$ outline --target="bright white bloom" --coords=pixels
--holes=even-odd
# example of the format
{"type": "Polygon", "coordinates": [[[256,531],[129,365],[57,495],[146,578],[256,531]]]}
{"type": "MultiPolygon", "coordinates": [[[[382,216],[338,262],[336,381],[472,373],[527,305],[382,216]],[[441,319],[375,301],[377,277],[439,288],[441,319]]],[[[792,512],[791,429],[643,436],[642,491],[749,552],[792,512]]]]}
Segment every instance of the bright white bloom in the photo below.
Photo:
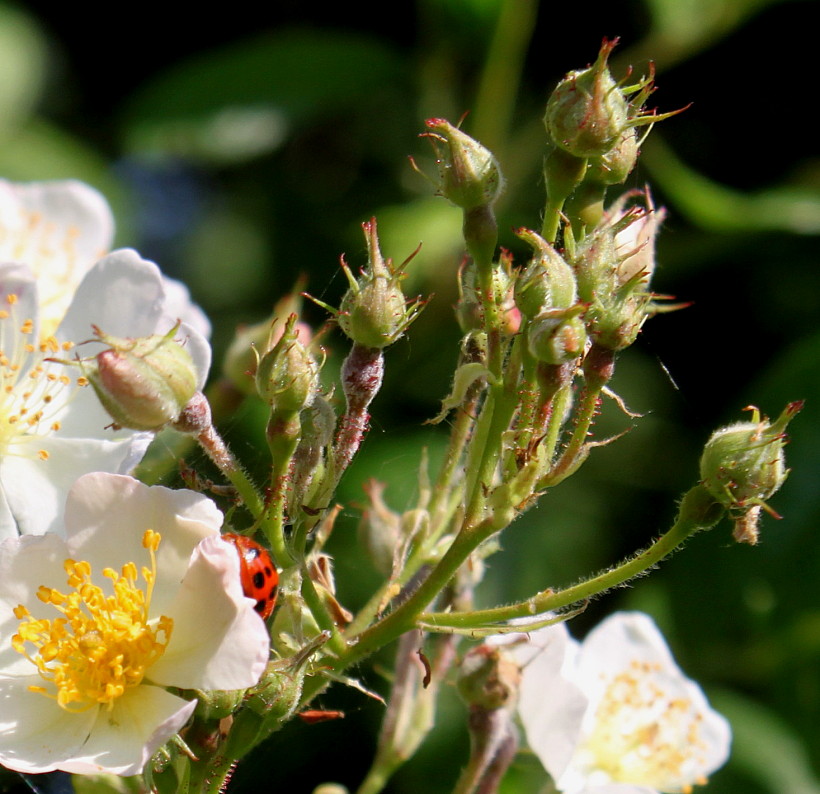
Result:
{"type": "Polygon", "coordinates": [[[207,497],[188,491],[149,487],[127,476],[96,473],[81,477],[68,496],[65,535],[24,536],[0,542],[0,764],[19,772],[38,773],[59,769],[75,773],[138,774],[152,754],[187,722],[196,705],[164,690],[168,686],[186,689],[225,690],[248,688],[258,681],[269,658],[267,627],[254,610],[254,601],[243,596],[237,551],[218,536],[222,515],[207,497]]]}
{"type": "Polygon", "coordinates": [[[41,333],[52,335],[67,309],[75,290],[86,273],[111,247],[114,227],[112,213],[104,198],[94,189],[78,181],[40,182],[21,184],[0,180],[0,263],[18,263],[27,265],[39,283],[41,333]]]}
{"type": "Polygon", "coordinates": [[[708,775],[722,765],[728,757],[731,735],[727,721],[710,708],[702,690],[679,670],[662,636],[650,617],[640,613],[617,613],[598,625],[581,645],[570,638],[563,624],[532,633],[531,640],[546,648],[534,654],[527,645],[515,651],[523,666],[519,709],[529,745],[555,780],[558,789],[569,794],[644,794],[689,792],[694,785],[705,783],[708,775]],[[562,686],[585,697],[587,706],[580,717],[577,708],[567,708],[568,692],[557,698],[562,686]],[[556,663],[554,656],[564,647],[563,663],[556,663]],[[575,746],[568,754],[567,741],[575,746]]]}
{"type": "MultiPolygon", "coordinates": [[[[114,233],[114,223],[111,210],[104,197],[92,187],[75,180],[15,183],[0,179],[0,263],[25,264],[37,280],[39,289],[40,333],[44,336],[52,334],[62,320],[81,281],[94,264],[110,251],[114,233]]],[[[168,314],[179,317],[205,337],[210,336],[210,324],[203,312],[191,302],[187,287],[180,282],[163,276],[168,314]]]]}
{"type": "MultiPolygon", "coordinates": [[[[82,389],[79,369],[47,361],[50,357],[68,359],[77,353],[74,346],[91,338],[93,323],[112,336],[135,337],[166,332],[189,315],[177,289],[168,300],[167,283],[154,263],[141,259],[135,251],[124,249],[105,256],[86,273],[73,295],[61,323],[53,334],[44,331],[40,322],[41,291],[42,283],[27,266],[15,263],[0,264],[0,484],[0,537],[60,531],[66,492],[80,475],[93,471],[128,472],[141,459],[151,434],[111,429],[112,419],[104,412],[90,386],[82,389]]],[[[210,349],[205,338],[184,322],[177,337],[184,341],[196,364],[201,388],[210,365],[210,349]]],[[[101,351],[96,345],[80,347],[81,356],[89,356],[101,351]]],[[[199,313],[188,303],[195,322],[199,313]]]]}

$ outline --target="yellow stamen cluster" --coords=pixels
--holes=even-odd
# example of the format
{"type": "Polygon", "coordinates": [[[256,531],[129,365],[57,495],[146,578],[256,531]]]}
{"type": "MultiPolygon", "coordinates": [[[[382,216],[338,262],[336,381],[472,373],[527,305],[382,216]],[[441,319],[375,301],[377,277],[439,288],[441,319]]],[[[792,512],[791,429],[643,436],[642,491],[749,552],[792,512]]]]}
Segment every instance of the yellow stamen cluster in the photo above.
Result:
{"type": "MultiPolygon", "coordinates": [[[[12,293],[5,297],[6,308],[0,309],[0,452],[14,455],[13,443],[24,439],[27,446],[34,437],[40,437],[59,430],[61,425],[57,416],[70,397],[54,400],[59,392],[75,385],[70,377],[56,370],[56,365],[48,363],[46,359],[60,353],[68,352],[74,346],[69,342],[60,343],[53,335],[34,341],[34,324],[31,318],[17,319],[18,296],[12,293]]],[[[48,460],[48,453],[41,448],[34,453],[41,460],[48,460]]],[[[84,385],[78,378],[76,385],[84,385]]]]}
{"type": "Polygon", "coordinates": [[[31,686],[29,690],[54,698],[63,709],[72,712],[82,712],[102,704],[110,710],[116,700],[129,688],[139,685],[150,667],[163,655],[171,636],[173,620],[165,616],[149,623],[150,604],[156,573],[156,553],[161,535],[149,529],[143,535],[143,545],[150,553],[151,565],[138,571],[135,562],[126,563],[119,574],[109,567],[101,573],[112,583],[113,595],[106,595],[102,588],[91,582],[91,567],[88,562],[67,559],[64,564],[70,590],[66,593],[41,585],[37,594],[39,600],[54,607],[63,616],[53,619],[36,619],[25,606],[17,605],[14,614],[21,622],[17,633],[12,637],[12,647],[32,662],[48,686],[31,686]],[[25,643],[33,644],[37,652],[29,653],[25,643]],[[144,588],[138,585],[139,574],[144,581],[144,588]]]}
{"type": "MultiPolygon", "coordinates": [[[[609,781],[628,783],[666,790],[672,785],[691,792],[691,786],[681,783],[703,764],[702,754],[706,746],[701,731],[702,718],[690,701],[665,691],[660,666],[634,660],[630,667],[613,678],[608,684],[595,716],[594,727],[583,746],[583,755],[590,768],[603,772],[609,781]]],[[[706,780],[698,779],[690,782],[701,784],[706,780]]]]}

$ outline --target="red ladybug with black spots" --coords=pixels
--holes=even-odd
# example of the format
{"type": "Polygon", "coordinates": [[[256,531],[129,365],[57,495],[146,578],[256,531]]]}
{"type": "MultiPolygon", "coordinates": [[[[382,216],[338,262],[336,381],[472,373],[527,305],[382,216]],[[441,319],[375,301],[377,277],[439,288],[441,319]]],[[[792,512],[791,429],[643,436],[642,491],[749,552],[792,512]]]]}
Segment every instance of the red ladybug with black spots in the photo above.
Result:
{"type": "Polygon", "coordinates": [[[276,602],[279,578],[278,573],[267,550],[249,537],[232,533],[227,533],[222,536],[224,540],[235,546],[239,554],[240,572],[240,578],[244,594],[256,602],[254,609],[263,619],[267,619],[272,613],[276,602]]]}

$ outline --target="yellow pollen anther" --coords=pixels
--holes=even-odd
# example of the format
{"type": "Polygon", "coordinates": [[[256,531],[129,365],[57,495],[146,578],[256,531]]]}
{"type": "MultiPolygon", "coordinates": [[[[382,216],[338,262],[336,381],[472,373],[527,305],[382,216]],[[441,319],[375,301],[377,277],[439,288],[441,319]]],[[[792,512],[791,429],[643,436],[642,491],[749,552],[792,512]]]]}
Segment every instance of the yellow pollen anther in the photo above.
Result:
{"type": "Polygon", "coordinates": [[[49,459],[49,455],[48,451],[42,449],[38,451],[38,455],[39,459],[45,461],[49,459]]]}
{"type": "Polygon", "coordinates": [[[9,306],[10,305],[15,305],[18,301],[18,297],[17,295],[12,293],[12,294],[7,295],[6,300],[9,306]]]}
{"type": "Polygon", "coordinates": [[[142,568],[144,586],[140,587],[137,564],[127,562],[119,573],[107,567],[102,574],[109,582],[105,589],[91,582],[91,565],[86,561],[64,560],[69,588],[67,594],[42,585],[38,590],[38,599],[57,610],[62,616],[53,619],[35,618],[22,604],[15,607],[14,614],[20,622],[18,632],[12,638],[12,647],[32,662],[46,685],[29,687],[30,691],[55,699],[62,708],[71,712],[82,712],[97,706],[113,707],[114,702],[130,688],[140,684],[149,668],[163,655],[171,636],[173,621],[165,615],[149,623],[150,602],[156,573],[156,553],[161,536],[149,529],[142,539],[150,557],[150,565],[142,568]],[[26,645],[35,646],[31,653],[26,645]]]}

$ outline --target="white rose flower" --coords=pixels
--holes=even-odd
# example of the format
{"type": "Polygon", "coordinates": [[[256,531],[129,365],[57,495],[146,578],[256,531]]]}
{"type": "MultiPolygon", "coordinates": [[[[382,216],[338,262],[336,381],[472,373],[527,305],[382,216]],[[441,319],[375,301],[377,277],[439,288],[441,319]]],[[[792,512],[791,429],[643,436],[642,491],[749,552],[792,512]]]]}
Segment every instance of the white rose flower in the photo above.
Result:
{"type": "Polygon", "coordinates": [[[529,745],[556,782],[557,789],[568,794],[646,794],[691,792],[693,785],[706,783],[707,776],[727,761],[732,733],[726,720],[710,707],[700,687],[680,671],[655,623],[642,613],[618,613],[605,620],[580,644],[570,638],[563,624],[532,632],[531,641],[544,649],[533,652],[531,644],[515,650],[523,668],[519,711],[529,745]],[[577,709],[567,707],[569,692],[581,692],[587,705],[579,722],[577,709]],[[564,662],[558,665],[553,657],[565,646],[564,662]]]}
{"type": "Polygon", "coordinates": [[[42,332],[52,334],[67,310],[73,294],[86,272],[110,249],[114,227],[112,213],[105,199],[94,189],[78,181],[60,181],[17,184],[0,179],[0,263],[27,264],[40,286],[40,319],[42,332]]]}
{"type": "MultiPolygon", "coordinates": [[[[107,255],[89,270],[77,288],[60,325],[53,334],[43,334],[39,321],[41,283],[24,264],[0,264],[0,490],[0,537],[59,531],[66,492],[80,475],[93,471],[128,473],[141,458],[152,435],[125,429],[116,430],[90,387],[81,388],[80,370],[48,359],[70,359],[77,344],[89,340],[94,324],[113,336],[134,337],[168,333],[182,313],[178,292],[173,296],[173,314],[169,313],[166,284],[158,268],[131,250],[125,249],[107,255]]],[[[201,334],[183,322],[177,334],[192,355],[202,387],[210,364],[210,347],[201,334]]],[[[88,349],[87,356],[100,350],[88,349]]]]}
{"type": "Polygon", "coordinates": [[[222,515],[209,499],[194,492],[146,486],[127,476],[96,473],[83,476],[69,493],[64,537],[53,534],[8,538],[0,542],[0,764],[23,773],[40,773],[59,769],[80,774],[107,772],[122,775],[138,775],[152,754],[187,722],[196,705],[168,692],[163,687],[212,690],[242,689],[256,684],[268,661],[269,641],[265,624],[254,610],[254,601],[243,596],[237,550],[219,537],[222,515]]]}

